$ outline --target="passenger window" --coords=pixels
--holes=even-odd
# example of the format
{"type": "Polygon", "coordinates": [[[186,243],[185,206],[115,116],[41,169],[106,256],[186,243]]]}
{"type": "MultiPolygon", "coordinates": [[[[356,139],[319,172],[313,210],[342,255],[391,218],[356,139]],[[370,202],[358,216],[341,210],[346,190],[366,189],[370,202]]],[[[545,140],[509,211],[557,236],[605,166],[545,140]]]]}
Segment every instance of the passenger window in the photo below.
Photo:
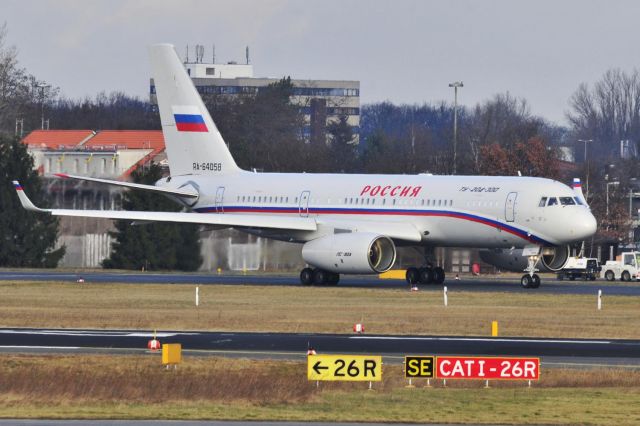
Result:
{"type": "Polygon", "coordinates": [[[551,206],[559,204],[558,203],[558,201],[556,197],[550,197],[548,200],[547,206],[551,206]]]}
{"type": "Polygon", "coordinates": [[[539,203],[539,207],[544,207],[546,205],[547,201],[547,197],[542,197],[539,203]]]}
{"type": "Polygon", "coordinates": [[[575,202],[573,198],[571,197],[560,197],[560,201],[561,205],[565,206],[568,205],[575,205],[575,202]]]}
{"type": "Polygon", "coordinates": [[[374,205],[376,200],[377,199],[372,199],[372,200],[371,204],[374,205]]]}
{"type": "Polygon", "coordinates": [[[386,205],[386,199],[383,198],[383,205],[386,205]]]}

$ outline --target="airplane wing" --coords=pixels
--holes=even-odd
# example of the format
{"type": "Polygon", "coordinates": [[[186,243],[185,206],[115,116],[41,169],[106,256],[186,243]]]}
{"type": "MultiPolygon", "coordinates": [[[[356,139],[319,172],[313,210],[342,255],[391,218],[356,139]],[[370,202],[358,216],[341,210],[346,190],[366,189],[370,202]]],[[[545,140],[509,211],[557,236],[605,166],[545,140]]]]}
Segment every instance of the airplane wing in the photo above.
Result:
{"type": "Polygon", "coordinates": [[[94,182],[130,188],[146,190],[163,194],[189,198],[198,198],[199,194],[193,190],[185,189],[174,189],[142,184],[127,182],[104,179],[80,176],[65,174],[67,173],[54,173],[55,176],[65,179],[71,179],[94,182]]]}
{"type": "Polygon", "coordinates": [[[35,206],[27,196],[18,181],[12,181],[22,205],[26,210],[50,214],[56,216],[89,217],[122,220],[130,220],[142,222],[162,222],[187,223],[233,227],[256,228],[268,228],[310,231],[315,231],[317,227],[315,220],[311,218],[297,217],[287,217],[271,215],[218,214],[170,212],[90,210],[56,209],[43,209],[35,206]]]}
{"type": "Polygon", "coordinates": [[[332,227],[335,229],[344,229],[353,232],[369,232],[384,235],[395,240],[399,240],[417,243],[421,241],[422,237],[420,232],[412,223],[404,222],[397,222],[361,221],[354,222],[352,221],[346,221],[339,219],[335,219],[317,218],[318,225],[324,225],[332,227]]]}

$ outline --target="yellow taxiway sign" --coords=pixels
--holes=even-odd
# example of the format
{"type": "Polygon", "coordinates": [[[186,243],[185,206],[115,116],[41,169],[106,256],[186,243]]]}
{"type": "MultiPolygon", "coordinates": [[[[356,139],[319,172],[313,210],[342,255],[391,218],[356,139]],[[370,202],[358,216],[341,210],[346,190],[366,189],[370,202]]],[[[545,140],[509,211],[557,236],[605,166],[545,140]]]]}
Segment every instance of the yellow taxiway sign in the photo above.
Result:
{"type": "Polygon", "coordinates": [[[382,356],[354,355],[309,355],[307,372],[309,380],[322,381],[381,381],[382,377],[382,356]]]}

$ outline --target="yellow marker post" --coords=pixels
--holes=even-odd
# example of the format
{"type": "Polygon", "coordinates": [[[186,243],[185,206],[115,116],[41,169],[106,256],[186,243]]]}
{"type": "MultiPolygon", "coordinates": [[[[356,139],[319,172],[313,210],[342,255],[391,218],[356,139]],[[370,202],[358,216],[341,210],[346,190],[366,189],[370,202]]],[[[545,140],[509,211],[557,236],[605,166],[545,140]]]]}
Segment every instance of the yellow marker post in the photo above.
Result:
{"type": "Polygon", "coordinates": [[[498,337],[498,321],[493,321],[492,324],[492,337],[498,337]]]}
{"type": "Polygon", "coordinates": [[[172,343],[174,344],[166,344],[162,345],[162,364],[167,366],[167,369],[171,365],[178,365],[181,361],[181,344],[172,343]]]}
{"type": "Polygon", "coordinates": [[[382,381],[382,356],[340,355],[309,355],[307,372],[308,380],[319,381],[382,381]]]}

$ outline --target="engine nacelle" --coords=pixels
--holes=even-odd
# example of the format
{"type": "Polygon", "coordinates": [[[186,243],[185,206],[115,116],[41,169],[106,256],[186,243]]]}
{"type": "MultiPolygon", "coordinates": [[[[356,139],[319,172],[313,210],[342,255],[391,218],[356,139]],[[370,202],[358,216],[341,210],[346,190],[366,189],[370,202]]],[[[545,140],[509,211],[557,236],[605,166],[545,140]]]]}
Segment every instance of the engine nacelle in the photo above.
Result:
{"type": "Polygon", "coordinates": [[[302,258],[311,265],[331,272],[360,274],[381,273],[391,269],[396,259],[396,248],[392,240],[388,237],[372,233],[360,233],[356,232],[338,234],[322,237],[305,243],[302,249],[302,258]]]}
{"type": "MultiPolygon", "coordinates": [[[[522,255],[523,249],[496,249],[494,250],[483,250],[479,252],[480,257],[483,261],[500,269],[517,272],[521,272],[527,268],[528,264],[528,258],[522,255]]],[[[542,272],[554,272],[562,269],[569,259],[571,250],[570,246],[561,246],[557,247],[542,247],[542,258],[536,267],[542,272]]]]}

